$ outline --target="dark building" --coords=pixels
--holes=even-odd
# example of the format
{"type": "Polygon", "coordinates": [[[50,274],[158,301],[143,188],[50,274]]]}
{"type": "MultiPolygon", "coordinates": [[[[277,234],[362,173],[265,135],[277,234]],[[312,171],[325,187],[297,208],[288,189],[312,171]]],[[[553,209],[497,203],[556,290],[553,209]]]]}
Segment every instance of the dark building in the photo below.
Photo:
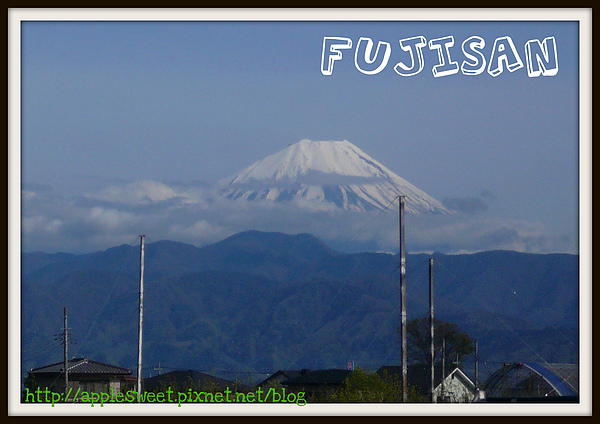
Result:
{"type": "Polygon", "coordinates": [[[483,387],[486,394],[486,402],[494,403],[515,402],[540,403],[579,403],[579,370],[577,364],[550,364],[528,363],[506,363],[488,378],[483,387]]]}
{"type": "Polygon", "coordinates": [[[324,394],[337,390],[343,385],[345,381],[351,374],[353,370],[341,369],[335,369],[315,370],[303,369],[301,370],[286,371],[282,370],[278,371],[268,378],[259,384],[259,386],[267,386],[275,382],[279,382],[283,387],[294,392],[304,392],[307,396],[324,394]]]}
{"type": "Polygon", "coordinates": [[[144,391],[150,392],[153,391],[163,391],[169,388],[176,392],[191,389],[195,391],[219,391],[223,392],[227,389],[239,391],[248,389],[248,387],[240,383],[227,380],[197,371],[193,370],[176,370],[164,374],[144,379],[143,386],[144,391]]]}
{"type": "Polygon", "coordinates": [[[51,391],[57,393],[70,393],[68,401],[77,401],[80,395],[76,397],[77,393],[122,393],[133,388],[134,380],[129,369],[94,361],[87,358],[75,358],[68,361],[68,387],[65,391],[64,368],[64,362],[52,364],[30,370],[26,382],[26,387],[30,390],[38,387],[43,390],[47,388],[51,391]]]}
{"type": "MultiPolygon", "coordinates": [[[[456,367],[448,369],[444,377],[443,372],[443,367],[437,364],[434,368],[434,398],[436,403],[457,403],[472,402],[479,399],[479,393],[474,384],[463,371],[456,367]]],[[[415,391],[418,396],[427,401],[431,400],[431,367],[427,365],[417,364],[407,366],[407,384],[409,388],[415,391]]],[[[401,383],[402,379],[402,366],[382,366],[376,372],[383,380],[401,383]]]]}
{"type": "Polygon", "coordinates": [[[279,370],[271,375],[261,382],[256,385],[259,387],[267,387],[272,386],[275,384],[282,384],[283,382],[296,377],[302,374],[302,372],[306,372],[306,370],[279,370]]]}

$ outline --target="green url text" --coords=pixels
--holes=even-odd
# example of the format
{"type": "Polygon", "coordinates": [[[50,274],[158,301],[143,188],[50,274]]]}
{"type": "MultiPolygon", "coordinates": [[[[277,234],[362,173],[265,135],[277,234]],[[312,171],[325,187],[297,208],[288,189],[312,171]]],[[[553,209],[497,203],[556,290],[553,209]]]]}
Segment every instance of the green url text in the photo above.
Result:
{"type": "MultiPolygon", "coordinates": [[[[143,392],[138,396],[137,391],[117,392],[111,388],[110,393],[104,392],[88,392],[77,389],[73,398],[75,403],[90,403],[92,408],[98,403],[102,408],[105,403],[177,403],[179,408],[184,403],[294,403],[299,406],[305,406],[304,392],[287,392],[283,387],[280,392],[270,387],[266,392],[260,387],[254,392],[234,392],[227,387],[223,392],[209,392],[188,390],[184,392],[176,392],[169,387],[165,392],[143,392]]],[[[66,394],[53,392],[47,388],[43,389],[38,388],[32,392],[26,389],[25,398],[25,403],[51,403],[52,407],[57,403],[64,403],[64,399],[71,399],[72,387],[66,394]]]]}

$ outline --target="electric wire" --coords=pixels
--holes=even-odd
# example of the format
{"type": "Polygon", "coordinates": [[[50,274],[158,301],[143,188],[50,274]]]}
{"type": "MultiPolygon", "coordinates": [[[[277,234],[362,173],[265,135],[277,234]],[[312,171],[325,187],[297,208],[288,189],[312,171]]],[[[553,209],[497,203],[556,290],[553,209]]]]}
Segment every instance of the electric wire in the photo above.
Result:
{"type": "MultiPolygon", "coordinates": [[[[378,234],[383,224],[383,216],[389,213],[391,204],[399,197],[395,196],[386,206],[370,219],[366,221],[359,227],[349,234],[346,241],[342,243],[342,246],[349,244],[352,237],[374,223],[378,224],[376,230],[376,234],[378,234]]],[[[478,299],[478,305],[500,322],[506,329],[512,333],[545,364],[548,364],[541,354],[537,351],[507,323],[494,313],[478,299]]],[[[123,263],[121,269],[113,285],[100,310],[96,316],[76,352],[80,349],[87,339],[107,305],[120,280],[123,270],[123,263]]],[[[374,332],[368,345],[369,349],[373,344],[378,334],[385,326],[380,325],[375,333],[374,332]]],[[[238,374],[267,375],[265,372],[249,371],[234,371],[238,374]]],[[[285,355],[290,363],[295,363],[298,357],[293,358],[287,355],[282,350],[278,353],[285,355]]],[[[339,295],[341,290],[346,286],[339,284],[335,296],[339,295]]],[[[567,336],[557,330],[566,341],[572,343],[567,336]]],[[[501,279],[501,283],[508,289],[512,290],[506,282],[501,279]]],[[[40,350],[48,351],[57,346],[49,346],[40,350]]],[[[393,319],[397,319],[397,316],[390,315],[386,323],[393,319]]],[[[484,361],[481,363],[487,365],[494,363],[493,361],[484,361]]],[[[226,373],[224,372],[234,373],[233,371],[219,370],[219,372],[226,373]]],[[[399,265],[392,271],[397,272],[399,265]]],[[[169,367],[161,367],[165,370],[169,367]]],[[[29,354],[34,354],[32,350],[29,354]]],[[[543,319],[546,317],[539,316],[543,319]]],[[[139,235],[136,239],[138,241],[139,235]]]]}
{"type": "MultiPolygon", "coordinates": [[[[97,322],[100,318],[109,302],[116,288],[121,281],[121,277],[125,269],[125,266],[128,259],[125,255],[121,262],[121,266],[118,274],[113,285],[105,299],[102,306],[96,315],[90,326],[87,331],[81,343],[75,351],[74,358],[85,342],[92,331],[97,322]]],[[[126,245],[133,247],[134,242],[140,239],[140,236],[137,236],[135,240],[126,245]]]]}
{"type": "MultiPolygon", "coordinates": [[[[509,332],[514,336],[534,355],[540,360],[542,364],[549,366],[551,365],[534,347],[511,326],[497,314],[495,313],[485,304],[479,298],[475,298],[475,303],[496,320],[509,332]]],[[[425,300],[417,293],[410,293],[411,296],[416,296],[413,298],[422,303],[425,300]]],[[[461,307],[460,305],[450,299],[445,299],[445,302],[450,302],[450,306],[461,307]]],[[[515,292],[512,289],[501,280],[501,283],[511,292],[515,292]]],[[[560,376],[556,376],[559,378],[566,382],[564,378],[560,376]]],[[[566,340],[570,343],[573,344],[572,340],[566,340]]],[[[567,337],[561,333],[561,334],[565,339],[567,337]]],[[[486,363],[492,363],[494,362],[486,361],[486,363]]]]}

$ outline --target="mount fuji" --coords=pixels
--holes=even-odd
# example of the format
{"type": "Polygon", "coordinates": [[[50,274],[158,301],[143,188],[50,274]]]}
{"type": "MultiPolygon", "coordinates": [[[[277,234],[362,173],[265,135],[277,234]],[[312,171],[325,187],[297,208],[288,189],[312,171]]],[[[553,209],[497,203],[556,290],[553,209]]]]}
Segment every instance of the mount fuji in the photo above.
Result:
{"type": "Polygon", "coordinates": [[[251,165],[237,174],[219,182],[219,194],[229,199],[252,201],[267,200],[285,203],[289,202],[310,210],[340,210],[362,211],[385,210],[398,195],[406,196],[405,207],[407,212],[445,214],[449,212],[441,203],[394,173],[350,142],[346,141],[315,141],[304,139],[251,165]]]}

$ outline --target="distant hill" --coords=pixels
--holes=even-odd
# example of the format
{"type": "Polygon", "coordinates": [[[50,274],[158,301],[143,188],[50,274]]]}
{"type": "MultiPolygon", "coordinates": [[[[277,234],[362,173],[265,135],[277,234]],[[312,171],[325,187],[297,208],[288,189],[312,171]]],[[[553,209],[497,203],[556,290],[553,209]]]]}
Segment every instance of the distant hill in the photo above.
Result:
{"type": "MultiPolygon", "coordinates": [[[[399,364],[399,288],[398,255],[369,253],[347,254],[336,251],[309,234],[290,235],[252,231],[240,233],[203,248],[169,240],[146,244],[145,254],[144,361],[147,376],[160,363],[163,369],[196,369],[233,379],[225,371],[266,373],[285,368],[343,368],[349,359],[362,368],[375,369],[382,365],[399,364]]],[[[455,322],[461,329],[479,341],[481,362],[523,361],[578,362],[579,258],[572,254],[528,254],[505,251],[492,251],[466,255],[416,254],[407,256],[407,306],[409,319],[428,316],[428,260],[434,258],[434,294],[436,318],[455,322]]],[[[86,255],[24,253],[22,257],[22,370],[62,360],[62,348],[54,338],[63,326],[63,306],[68,308],[70,329],[76,343],[69,348],[75,354],[136,369],[139,260],[139,247],[125,245],[86,255]]]]}

